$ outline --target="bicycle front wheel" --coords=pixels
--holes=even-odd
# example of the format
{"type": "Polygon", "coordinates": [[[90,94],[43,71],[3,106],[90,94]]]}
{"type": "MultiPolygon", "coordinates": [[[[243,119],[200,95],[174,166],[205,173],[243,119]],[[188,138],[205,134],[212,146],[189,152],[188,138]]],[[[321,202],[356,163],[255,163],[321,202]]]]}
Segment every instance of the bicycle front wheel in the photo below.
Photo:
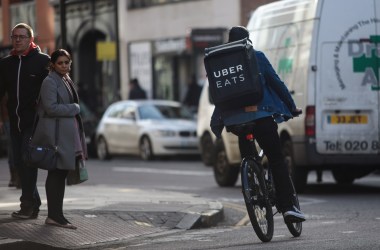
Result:
{"type": "Polygon", "coordinates": [[[252,159],[242,161],[241,174],[242,190],[248,214],[253,228],[256,234],[260,240],[264,242],[268,242],[272,239],[273,235],[274,227],[272,206],[268,198],[268,193],[264,177],[263,171],[257,163],[252,159]]]}

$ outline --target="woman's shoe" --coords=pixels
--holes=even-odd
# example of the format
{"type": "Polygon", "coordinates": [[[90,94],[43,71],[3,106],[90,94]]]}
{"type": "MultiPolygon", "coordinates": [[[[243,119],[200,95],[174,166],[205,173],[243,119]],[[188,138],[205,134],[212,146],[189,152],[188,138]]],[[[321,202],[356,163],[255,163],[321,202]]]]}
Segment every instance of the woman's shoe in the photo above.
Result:
{"type": "Polygon", "coordinates": [[[53,220],[53,219],[48,218],[45,220],[45,224],[48,225],[50,225],[60,227],[71,229],[76,229],[78,228],[70,223],[62,224],[61,224],[53,220]]]}

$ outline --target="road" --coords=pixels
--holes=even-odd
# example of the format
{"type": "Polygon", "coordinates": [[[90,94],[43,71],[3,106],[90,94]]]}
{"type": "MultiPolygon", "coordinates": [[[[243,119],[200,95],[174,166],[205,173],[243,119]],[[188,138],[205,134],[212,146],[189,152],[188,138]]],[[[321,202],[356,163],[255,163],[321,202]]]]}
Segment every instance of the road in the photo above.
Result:
{"type": "MultiPolygon", "coordinates": [[[[245,209],[240,189],[240,181],[235,187],[225,188],[218,187],[213,178],[212,169],[204,166],[198,159],[181,160],[177,159],[145,162],[132,158],[121,157],[105,162],[92,159],[87,162],[90,180],[84,184],[111,187],[135,188],[152,190],[177,191],[188,193],[222,202],[225,210],[225,220],[213,228],[184,231],[172,231],[168,234],[137,238],[127,244],[128,249],[180,249],[204,249],[273,249],[277,248],[286,249],[380,249],[380,212],[379,208],[380,204],[380,175],[371,175],[356,181],[354,185],[346,187],[335,185],[331,173],[325,172],[323,176],[324,183],[316,183],[316,177],[314,173],[310,173],[308,186],[305,193],[299,195],[302,210],[307,216],[307,220],[303,225],[303,232],[300,238],[292,238],[283,222],[282,217],[278,215],[275,216],[275,228],[274,237],[271,243],[265,245],[259,241],[246,217],[245,209]]],[[[0,186],[6,186],[8,179],[8,174],[5,160],[0,161],[0,186]]],[[[39,173],[39,185],[43,185],[46,175],[43,171],[39,173]]]]}

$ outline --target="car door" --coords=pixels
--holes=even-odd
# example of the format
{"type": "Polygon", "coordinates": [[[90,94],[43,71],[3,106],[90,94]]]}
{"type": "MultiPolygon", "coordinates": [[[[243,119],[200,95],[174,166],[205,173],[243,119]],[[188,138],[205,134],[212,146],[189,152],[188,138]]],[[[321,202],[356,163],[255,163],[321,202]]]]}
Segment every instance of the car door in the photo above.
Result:
{"type": "Polygon", "coordinates": [[[119,139],[121,142],[122,146],[125,151],[125,153],[130,153],[135,154],[139,151],[138,150],[139,128],[136,115],[136,106],[134,105],[126,105],[122,114],[121,120],[119,124],[119,131],[120,131],[119,135],[119,139]]]}

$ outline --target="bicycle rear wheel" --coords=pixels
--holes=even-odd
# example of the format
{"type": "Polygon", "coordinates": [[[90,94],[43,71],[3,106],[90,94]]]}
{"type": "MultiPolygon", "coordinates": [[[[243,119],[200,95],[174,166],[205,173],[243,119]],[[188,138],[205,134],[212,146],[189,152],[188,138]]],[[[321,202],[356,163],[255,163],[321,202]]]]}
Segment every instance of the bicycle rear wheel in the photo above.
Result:
{"type": "Polygon", "coordinates": [[[242,161],[241,174],[242,190],[246,206],[251,223],[254,230],[259,239],[264,242],[268,242],[272,239],[274,227],[272,206],[268,198],[268,196],[264,176],[262,171],[258,164],[252,159],[242,161]]]}
{"type": "MultiPolygon", "coordinates": [[[[287,227],[290,232],[294,237],[298,237],[301,235],[302,231],[302,222],[297,222],[295,223],[286,223],[287,227]]],[[[297,194],[296,194],[294,186],[291,179],[291,181],[293,188],[293,202],[294,206],[296,206],[300,211],[300,207],[297,194]]]]}

